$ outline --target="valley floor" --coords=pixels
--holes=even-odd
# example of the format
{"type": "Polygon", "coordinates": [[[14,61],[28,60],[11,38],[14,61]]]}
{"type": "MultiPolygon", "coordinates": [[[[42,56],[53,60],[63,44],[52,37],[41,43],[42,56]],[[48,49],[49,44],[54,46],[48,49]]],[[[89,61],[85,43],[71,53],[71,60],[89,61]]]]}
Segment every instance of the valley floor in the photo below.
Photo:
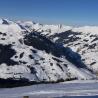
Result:
{"type": "Polygon", "coordinates": [[[60,83],[52,84],[41,84],[29,86],[22,87],[12,88],[6,88],[0,89],[0,98],[23,98],[23,96],[30,96],[30,98],[56,98],[60,97],[61,98],[65,98],[65,97],[61,97],[63,96],[67,96],[66,97],[67,98],[82,98],[80,97],[71,97],[74,96],[97,96],[95,97],[85,97],[88,98],[97,98],[98,96],[97,97],[98,93],[98,80],[92,80],[88,81],[89,80],[85,81],[72,81],[60,83]]]}

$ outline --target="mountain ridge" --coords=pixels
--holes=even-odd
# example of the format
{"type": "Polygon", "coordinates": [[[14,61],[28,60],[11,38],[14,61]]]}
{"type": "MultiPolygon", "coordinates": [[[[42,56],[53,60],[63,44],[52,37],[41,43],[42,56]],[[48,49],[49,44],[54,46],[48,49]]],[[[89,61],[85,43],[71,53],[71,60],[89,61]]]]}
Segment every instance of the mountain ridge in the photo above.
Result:
{"type": "MultiPolygon", "coordinates": [[[[44,25],[46,26],[34,23],[33,24],[29,22],[30,24],[22,22],[15,22],[7,20],[2,19],[1,21],[0,19],[0,55],[1,53],[0,62],[0,78],[3,79],[9,79],[16,80],[27,79],[28,81],[43,82],[56,82],[62,80],[64,81],[74,79],[93,79],[97,77],[94,74],[92,69],[85,64],[85,62],[83,62],[81,55],[77,52],[74,51],[70,48],[73,46],[68,46],[69,43],[71,43],[71,41],[67,42],[67,46],[64,41],[66,38],[68,41],[68,38],[69,35],[73,37],[75,37],[71,35],[74,34],[75,36],[80,34],[81,36],[81,33],[78,34],[72,31],[71,27],[67,26],[57,25],[59,26],[49,25],[44,25]],[[59,39],[57,38],[58,36],[60,40],[61,38],[63,39],[59,41],[56,41],[59,39]],[[68,37],[63,37],[62,36],[62,34],[66,36],[68,37]]],[[[72,42],[74,41],[72,37],[72,42]]]]}

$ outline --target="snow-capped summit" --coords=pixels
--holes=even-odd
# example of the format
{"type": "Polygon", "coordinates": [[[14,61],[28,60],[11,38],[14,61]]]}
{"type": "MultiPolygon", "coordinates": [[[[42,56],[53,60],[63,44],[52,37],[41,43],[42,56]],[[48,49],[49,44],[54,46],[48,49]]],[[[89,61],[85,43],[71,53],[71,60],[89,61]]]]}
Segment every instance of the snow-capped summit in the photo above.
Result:
{"type": "Polygon", "coordinates": [[[17,32],[15,33],[20,32],[25,30],[23,29],[16,23],[12,21],[10,21],[6,19],[0,19],[0,32],[13,32],[13,33],[17,32]]]}
{"type": "Polygon", "coordinates": [[[7,20],[9,19],[4,19],[0,18],[0,24],[8,25],[12,23],[14,22],[7,20]]]}

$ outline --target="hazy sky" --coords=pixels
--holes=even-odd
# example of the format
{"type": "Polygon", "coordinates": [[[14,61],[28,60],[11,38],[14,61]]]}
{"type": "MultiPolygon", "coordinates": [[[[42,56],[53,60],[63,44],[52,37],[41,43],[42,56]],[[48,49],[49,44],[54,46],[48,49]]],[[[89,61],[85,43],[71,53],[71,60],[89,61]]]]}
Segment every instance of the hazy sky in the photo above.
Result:
{"type": "Polygon", "coordinates": [[[69,25],[98,25],[98,0],[0,0],[0,17],[11,19],[15,19],[15,20],[19,19],[26,20],[30,20],[37,21],[43,23],[52,23],[56,24],[59,23],[69,25]]]}

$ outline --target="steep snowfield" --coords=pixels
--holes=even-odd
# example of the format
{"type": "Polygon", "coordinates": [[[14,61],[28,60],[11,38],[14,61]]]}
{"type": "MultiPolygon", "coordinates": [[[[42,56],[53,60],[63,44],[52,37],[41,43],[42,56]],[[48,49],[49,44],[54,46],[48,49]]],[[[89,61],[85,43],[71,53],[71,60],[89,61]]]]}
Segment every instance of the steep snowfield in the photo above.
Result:
{"type": "Polygon", "coordinates": [[[96,33],[97,34],[93,33],[86,33],[85,31],[85,34],[83,30],[83,32],[77,31],[79,32],[74,32],[70,30],[69,31],[63,32],[60,34],[55,34],[52,36],[51,37],[52,41],[53,40],[57,43],[63,44],[66,48],[67,46],[69,47],[74,51],[80,54],[82,58],[83,61],[87,66],[88,67],[95,72],[97,72],[98,70],[98,34],[96,33]],[[59,38],[57,39],[55,41],[55,38],[59,38]]]}
{"type": "MultiPolygon", "coordinates": [[[[74,79],[94,79],[95,77],[93,73],[87,69],[89,68],[82,62],[81,57],[79,54],[71,50],[74,46],[75,45],[71,45],[70,48],[66,47],[64,47],[57,42],[57,43],[52,42],[51,40],[55,41],[55,42],[59,39],[54,39],[57,37],[52,37],[56,34],[62,34],[62,32],[65,32],[65,36],[66,36],[66,32],[72,28],[73,27],[58,25],[46,25],[36,24],[32,22],[14,22],[7,20],[1,19],[0,22],[0,78],[3,79],[23,79],[21,78],[30,80],[28,81],[44,82],[42,81],[52,82],[69,80],[74,79]],[[46,34],[46,38],[45,36],[46,34]]],[[[84,35],[79,35],[77,36],[82,36],[81,41],[84,35]]],[[[58,38],[61,36],[57,36],[58,38]]],[[[67,45],[64,46],[68,46],[68,42],[67,45]]],[[[90,51],[89,49],[88,53],[90,51]]],[[[87,50],[86,48],[85,51],[87,50]]]]}
{"type": "Polygon", "coordinates": [[[27,28],[27,27],[30,28],[31,31],[35,30],[36,32],[36,30],[40,32],[41,32],[41,34],[47,37],[56,43],[61,44],[66,47],[69,47],[74,51],[80,54],[84,63],[85,63],[87,67],[88,67],[95,72],[98,72],[98,26],[87,26],[79,27],[75,27],[60,25],[43,25],[37,24],[32,22],[32,24],[24,22],[25,23],[19,23],[23,26],[27,28]]]}

